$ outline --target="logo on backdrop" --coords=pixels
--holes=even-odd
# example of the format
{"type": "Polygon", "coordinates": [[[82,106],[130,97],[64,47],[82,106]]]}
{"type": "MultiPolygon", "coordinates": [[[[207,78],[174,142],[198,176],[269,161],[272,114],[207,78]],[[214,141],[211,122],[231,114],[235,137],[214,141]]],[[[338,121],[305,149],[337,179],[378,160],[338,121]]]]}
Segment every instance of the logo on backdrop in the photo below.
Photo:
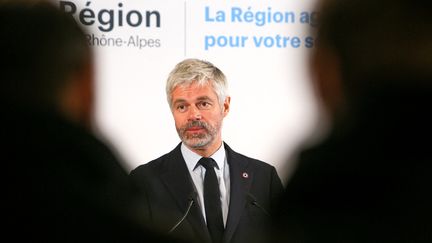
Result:
{"type": "Polygon", "coordinates": [[[144,28],[151,29],[156,28],[161,28],[161,15],[159,11],[155,10],[147,10],[125,9],[123,3],[117,3],[117,9],[101,9],[97,11],[91,8],[91,1],[86,2],[85,7],[81,9],[78,9],[76,3],[69,1],[59,1],[60,9],[61,9],[65,12],[74,16],[77,21],[84,26],[91,27],[96,26],[97,28],[102,34],[91,33],[87,34],[88,41],[91,46],[136,47],[140,49],[145,48],[157,48],[161,46],[161,40],[157,38],[143,38],[138,35],[132,35],[128,37],[111,37],[107,34],[117,28],[125,27],[134,28],[144,28]]]}

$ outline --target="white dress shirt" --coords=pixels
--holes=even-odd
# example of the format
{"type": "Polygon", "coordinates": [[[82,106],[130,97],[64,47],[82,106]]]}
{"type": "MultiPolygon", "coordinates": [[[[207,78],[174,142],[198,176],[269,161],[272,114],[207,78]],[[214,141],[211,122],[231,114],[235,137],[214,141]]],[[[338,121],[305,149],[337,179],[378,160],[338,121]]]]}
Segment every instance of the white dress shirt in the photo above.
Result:
{"type": "MultiPolygon", "coordinates": [[[[227,220],[229,204],[230,186],[229,167],[227,161],[225,150],[223,144],[213,155],[209,156],[214,159],[218,165],[219,169],[215,168],[215,171],[219,184],[221,199],[222,212],[224,224],[225,226],[227,220]]],[[[197,166],[198,161],[203,157],[197,154],[188,148],[182,143],[181,148],[182,154],[187,166],[199,198],[199,204],[201,208],[204,219],[206,221],[206,216],[205,212],[203,186],[205,173],[206,169],[202,166],[198,164],[197,166]]]]}

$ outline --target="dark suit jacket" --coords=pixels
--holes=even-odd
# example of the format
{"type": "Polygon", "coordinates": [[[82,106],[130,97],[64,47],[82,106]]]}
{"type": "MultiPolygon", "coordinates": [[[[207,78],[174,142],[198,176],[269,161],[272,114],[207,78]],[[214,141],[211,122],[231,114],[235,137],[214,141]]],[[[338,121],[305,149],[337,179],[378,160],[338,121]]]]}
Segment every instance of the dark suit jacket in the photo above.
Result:
{"type": "MultiPolygon", "coordinates": [[[[274,167],[263,162],[242,155],[232,150],[228,145],[224,144],[230,171],[230,186],[231,190],[229,210],[224,237],[224,242],[265,242],[266,228],[269,218],[265,211],[271,212],[272,205],[279,196],[283,189],[281,182],[274,167]],[[255,200],[264,210],[253,204],[255,200]],[[247,172],[247,177],[242,175],[247,172]]],[[[185,213],[194,191],[193,183],[182,155],[179,143],[175,149],[159,158],[136,168],[129,175],[141,186],[146,196],[148,209],[148,217],[158,229],[167,232],[185,213]]],[[[198,203],[194,203],[189,214],[184,221],[172,234],[178,237],[196,242],[211,242],[210,237],[198,203]]]]}

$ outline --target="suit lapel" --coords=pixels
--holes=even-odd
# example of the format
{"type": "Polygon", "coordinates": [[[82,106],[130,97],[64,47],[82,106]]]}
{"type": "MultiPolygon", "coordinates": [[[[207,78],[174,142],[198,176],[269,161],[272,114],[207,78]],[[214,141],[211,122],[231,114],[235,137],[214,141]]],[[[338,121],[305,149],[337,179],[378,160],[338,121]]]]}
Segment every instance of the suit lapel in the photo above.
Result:
{"type": "Polygon", "coordinates": [[[230,242],[231,239],[239,222],[247,201],[246,198],[247,193],[249,190],[253,180],[253,173],[248,166],[248,161],[246,160],[231,149],[228,145],[225,144],[224,143],[227,155],[227,160],[229,165],[230,171],[230,187],[231,191],[230,196],[230,202],[227,222],[225,231],[224,236],[224,242],[230,242]]]}
{"type": "Polygon", "coordinates": [[[193,195],[194,203],[186,220],[192,227],[199,237],[201,239],[205,239],[210,242],[210,237],[198,203],[196,196],[193,192],[195,191],[190,175],[183,157],[181,153],[180,144],[173,150],[169,153],[164,165],[164,170],[161,175],[162,180],[165,184],[171,194],[173,195],[179,208],[182,213],[186,212],[189,202],[189,198],[193,195]]]}

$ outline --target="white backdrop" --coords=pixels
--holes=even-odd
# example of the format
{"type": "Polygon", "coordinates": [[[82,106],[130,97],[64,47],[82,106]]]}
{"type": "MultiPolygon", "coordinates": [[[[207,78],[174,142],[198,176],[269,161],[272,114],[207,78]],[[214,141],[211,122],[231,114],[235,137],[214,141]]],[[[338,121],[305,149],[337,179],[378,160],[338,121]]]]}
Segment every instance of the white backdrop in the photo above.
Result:
{"type": "Polygon", "coordinates": [[[165,83],[168,74],[177,62],[190,57],[208,60],[220,68],[228,78],[231,99],[231,110],[224,122],[223,139],[236,151],[267,162],[276,167],[282,179],[286,179],[294,162],[298,146],[313,133],[318,120],[318,109],[311,90],[307,66],[308,53],[313,47],[314,38],[308,31],[317,15],[312,12],[314,0],[269,1],[183,0],[103,0],[95,1],[72,0],[58,1],[61,8],[70,13],[89,31],[88,39],[96,54],[96,74],[97,82],[96,123],[101,133],[112,143],[124,160],[125,168],[130,169],[154,159],[172,150],[180,141],[176,132],[173,119],[166,100],[165,83]]]}

